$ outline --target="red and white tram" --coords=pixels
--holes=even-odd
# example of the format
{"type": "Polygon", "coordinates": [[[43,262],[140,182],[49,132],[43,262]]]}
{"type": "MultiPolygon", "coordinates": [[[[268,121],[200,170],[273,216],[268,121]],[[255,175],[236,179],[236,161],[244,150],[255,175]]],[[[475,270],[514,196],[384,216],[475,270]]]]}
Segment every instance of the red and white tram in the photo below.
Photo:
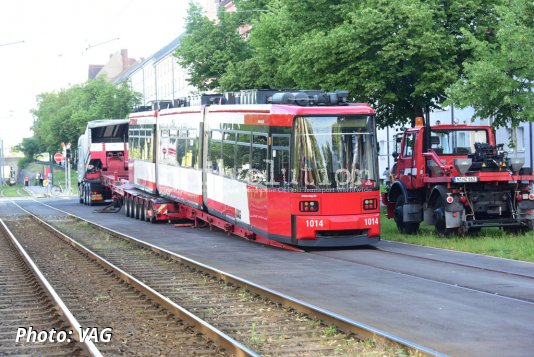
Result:
{"type": "MultiPolygon", "coordinates": [[[[125,190],[126,215],[147,220],[186,218],[222,228],[230,234],[235,234],[267,244],[288,247],[337,247],[375,244],[379,239],[379,189],[375,113],[367,104],[346,104],[346,92],[326,93],[318,91],[308,91],[295,93],[267,91],[242,91],[237,98],[242,104],[219,104],[226,100],[220,96],[204,96],[197,105],[131,114],[129,125],[129,180],[139,190],[125,190]],[[218,104],[204,105],[210,100],[218,104]]],[[[233,96],[228,102],[237,101],[233,96]]]]}

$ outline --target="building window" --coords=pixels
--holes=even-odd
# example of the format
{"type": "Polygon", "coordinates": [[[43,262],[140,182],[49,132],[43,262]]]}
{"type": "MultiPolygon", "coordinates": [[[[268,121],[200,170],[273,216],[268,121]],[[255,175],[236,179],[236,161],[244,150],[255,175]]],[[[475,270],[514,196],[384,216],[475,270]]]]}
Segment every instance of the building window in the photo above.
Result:
{"type": "Polygon", "coordinates": [[[517,144],[517,151],[519,152],[523,152],[525,151],[524,138],[524,127],[518,127],[516,128],[517,144]]]}
{"type": "Polygon", "coordinates": [[[514,152],[515,151],[520,152],[524,152],[525,150],[524,137],[524,127],[520,126],[515,128],[515,138],[514,135],[514,129],[512,128],[507,128],[506,131],[507,138],[505,138],[505,141],[508,141],[508,148],[510,152],[514,152]]]}

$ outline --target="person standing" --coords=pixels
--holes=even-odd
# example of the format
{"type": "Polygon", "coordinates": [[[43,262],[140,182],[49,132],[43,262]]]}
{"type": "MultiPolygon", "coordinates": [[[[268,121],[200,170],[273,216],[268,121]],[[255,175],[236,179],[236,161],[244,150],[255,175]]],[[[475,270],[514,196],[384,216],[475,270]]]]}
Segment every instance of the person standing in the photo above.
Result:
{"type": "Polygon", "coordinates": [[[386,168],[383,173],[384,178],[384,182],[388,182],[390,179],[390,172],[389,167],[386,167],[386,168]]]}

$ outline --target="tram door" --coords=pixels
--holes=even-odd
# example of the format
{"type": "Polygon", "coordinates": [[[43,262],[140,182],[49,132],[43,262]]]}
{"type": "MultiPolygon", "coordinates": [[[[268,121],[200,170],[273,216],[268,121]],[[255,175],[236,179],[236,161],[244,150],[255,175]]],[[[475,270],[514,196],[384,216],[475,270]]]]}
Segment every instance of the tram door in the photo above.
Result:
{"type": "Polygon", "coordinates": [[[252,132],[252,139],[250,169],[248,174],[249,186],[248,193],[250,221],[251,225],[257,229],[266,232],[268,231],[268,196],[269,164],[269,152],[268,148],[269,138],[267,133],[256,133],[252,132]]]}
{"type": "Polygon", "coordinates": [[[274,187],[284,189],[288,187],[290,182],[290,168],[289,170],[290,162],[289,156],[290,134],[273,134],[271,139],[272,143],[270,154],[270,164],[273,166],[269,168],[270,181],[274,187]]]}

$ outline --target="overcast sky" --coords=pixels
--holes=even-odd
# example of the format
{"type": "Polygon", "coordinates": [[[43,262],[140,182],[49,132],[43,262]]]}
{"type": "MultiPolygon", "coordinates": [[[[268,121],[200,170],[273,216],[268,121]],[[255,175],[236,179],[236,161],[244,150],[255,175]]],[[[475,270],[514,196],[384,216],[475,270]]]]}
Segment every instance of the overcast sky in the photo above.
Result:
{"type": "Polygon", "coordinates": [[[188,5],[188,0],[8,0],[0,2],[0,136],[4,141],[4,146],[11,146],[20,142],[23,137],[32,135],[30,128],[34,119],[28,111],[36,107],[36,94],[67,88],[73,84],[86,82],[89,64],[104,64],[111,54],[122,49],[128,49],[130,58],[148,57],[177,37],[183,30],[183,21],[188,5]],[[25,41],[19,44],[5,45],[17,41],[25,41]]]}

